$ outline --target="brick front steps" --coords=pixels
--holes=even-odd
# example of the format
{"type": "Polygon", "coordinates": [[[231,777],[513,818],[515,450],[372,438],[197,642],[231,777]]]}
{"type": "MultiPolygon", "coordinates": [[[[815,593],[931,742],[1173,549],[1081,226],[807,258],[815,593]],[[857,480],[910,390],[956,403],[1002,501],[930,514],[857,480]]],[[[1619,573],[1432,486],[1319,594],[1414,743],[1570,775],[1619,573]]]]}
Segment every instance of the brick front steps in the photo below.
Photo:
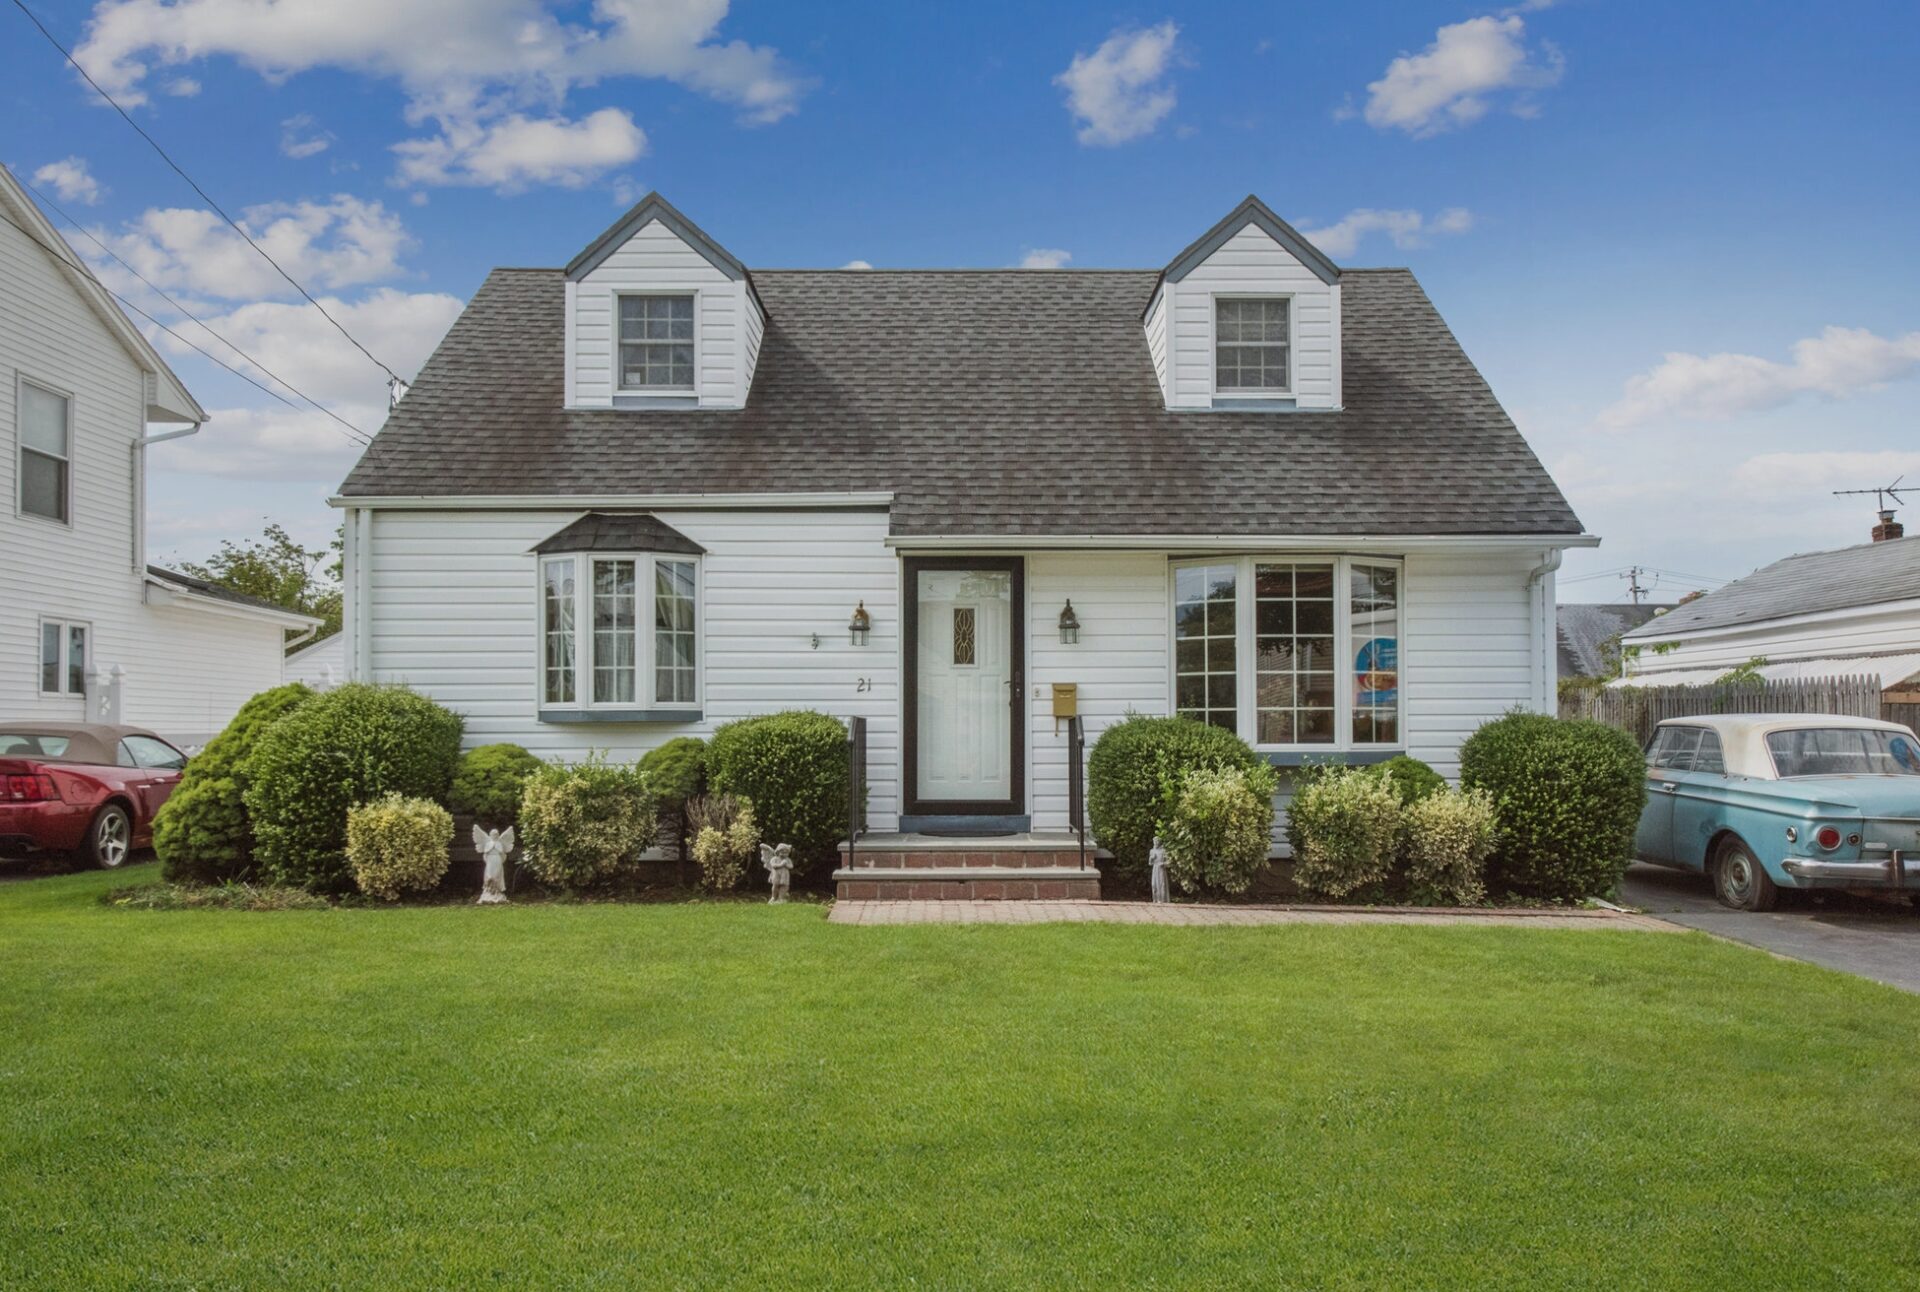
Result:
{"type": "Polygon", "coordinates": [[[1088,847],[1083,868],[1078,843],[1071,836],[1022,834],[991,838],[959,838],[910,835],[879,835],[862,839],[849,858],[847,845],[841,845],[842,866],[833,874],[839,901],[889,900],[1098,900],[1100,888],[1093,847],[1088,847]]]}

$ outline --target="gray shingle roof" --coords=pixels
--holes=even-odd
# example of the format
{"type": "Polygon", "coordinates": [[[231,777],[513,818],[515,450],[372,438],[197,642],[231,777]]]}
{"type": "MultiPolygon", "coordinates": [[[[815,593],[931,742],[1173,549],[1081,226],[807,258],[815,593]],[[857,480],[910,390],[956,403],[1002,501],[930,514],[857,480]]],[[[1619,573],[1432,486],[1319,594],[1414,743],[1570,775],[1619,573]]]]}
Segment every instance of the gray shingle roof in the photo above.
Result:
{"type": "Polygon", "coordinates": [[[903,535],[1014,534],[1578,534],[1580,522],[1407,270],[1351,270],[1343,273],[1344,412],[1167,412],[1139,322],[1157,277],[1153,271],[758,271],[752,274],[769,319],[748,406],[740,410],[568,410],[563,407],[563,277],[561,271],[506,269],[489,276],[341,488],[344,496],[892,491],[892,532],[903,535]]]}
{"type": "Polygon", "coordinates": [[[304,613],[262,598],[236,592],[218,584],[164,567],[149,564],[146,568],[149,575],[174,584],[196,594],[251,608],[278,612],[283,614],[298,615],[304,613]]]}
{"type": "Polygon", "coordinates": [[[1609,641],[1671,607],[1667,605],[1601,604],[1575,604],[1557,606],[1558,670],[1560,677],[1593,677],[1607,675],[1617,671],[1619,662],[1604,648],[1609,641]]]}
{"type": "Polygon", "coordinates": [[[663,552],[698,555],[707,549],[651,514],[635,512],[590,512],[539,543],[532,549],[535,553],[608,551],[619,552],[663,552]]]}
{"type": "Polygon", "coordinates": [[[1634,640],[1656,639],[1674,633],[1747,624],[1783,617],[1825,612],[1895,601],[1920,599],[1920,535],[1829,551],[1789,556],[1676,609],[1627,635],[1634,640]]]}

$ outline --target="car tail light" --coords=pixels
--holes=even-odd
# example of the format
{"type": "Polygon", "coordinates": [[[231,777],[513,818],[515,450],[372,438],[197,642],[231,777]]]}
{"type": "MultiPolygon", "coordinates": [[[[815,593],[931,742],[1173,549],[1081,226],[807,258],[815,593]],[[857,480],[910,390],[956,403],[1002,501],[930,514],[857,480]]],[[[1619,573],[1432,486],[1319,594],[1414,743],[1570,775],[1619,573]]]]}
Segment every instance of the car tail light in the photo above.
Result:
{"type": "Polygon", "coordinates": [[[1831,851],[1839,847],[1842,840],[1842,835],[1839,829],[1829,825],[1818,828],[1814,836],[1814,840],[1821,849],[1831,851]]]}
{"type": "Polygon", "coordinates": [[[29,774],[25,775],[9,775],[3,778],[4,793],[0,797],[9,802],[35,802],[56,800],[59,796],[53,778],[45,774],[29,774]]]}

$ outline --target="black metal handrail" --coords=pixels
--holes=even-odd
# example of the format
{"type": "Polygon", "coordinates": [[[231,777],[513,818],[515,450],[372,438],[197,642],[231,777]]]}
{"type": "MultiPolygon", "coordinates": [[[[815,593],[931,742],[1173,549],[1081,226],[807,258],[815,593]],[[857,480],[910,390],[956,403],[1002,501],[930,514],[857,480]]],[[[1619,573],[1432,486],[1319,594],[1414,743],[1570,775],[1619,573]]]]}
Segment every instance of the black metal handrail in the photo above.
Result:
{"type": "Polygon", "coordinates": [[[849,766],[848,807],[848,844],[846,868],[853,868],[857,838],[864,821],[864,809],[867,781],[867,718],[855,715],[848,720],[849,734],[848,744],[849,766]]]}
{"type": "Polygon", "coordinates": [[[1086,869],[1086,853],[1087,833],[1085,821],[1085,739],[1083,719],[1077,715],[1068,718],[1068,748],[1069,770],[1068,784],[1070,825],[1079,841],[1079,864],[1081,869],[1086,869]]]}

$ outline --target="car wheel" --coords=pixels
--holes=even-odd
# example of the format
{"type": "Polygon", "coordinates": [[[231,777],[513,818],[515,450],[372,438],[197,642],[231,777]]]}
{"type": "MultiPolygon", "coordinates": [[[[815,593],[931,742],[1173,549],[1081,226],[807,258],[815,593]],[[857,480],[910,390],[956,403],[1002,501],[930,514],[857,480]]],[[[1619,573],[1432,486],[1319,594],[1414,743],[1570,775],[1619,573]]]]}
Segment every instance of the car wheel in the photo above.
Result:
{"type": "Polygon", "coordinates": [[[1719,851],[1714,869],[1715,894],[1724,905],[1741,911],[1762,912],[1772,910],[1777,903],[1779,890],[1760,863],[1740,840],[1728,840],[1719,851]]]}
{"type": "Polygon", "coordinates": [[[83,858],[87,864],[107,869],[118,868],[126,862],[131,852],[132,827],[128,813],[121,807],[110,804],[99,812],[89,826],[82,852],[83,858]]]}

